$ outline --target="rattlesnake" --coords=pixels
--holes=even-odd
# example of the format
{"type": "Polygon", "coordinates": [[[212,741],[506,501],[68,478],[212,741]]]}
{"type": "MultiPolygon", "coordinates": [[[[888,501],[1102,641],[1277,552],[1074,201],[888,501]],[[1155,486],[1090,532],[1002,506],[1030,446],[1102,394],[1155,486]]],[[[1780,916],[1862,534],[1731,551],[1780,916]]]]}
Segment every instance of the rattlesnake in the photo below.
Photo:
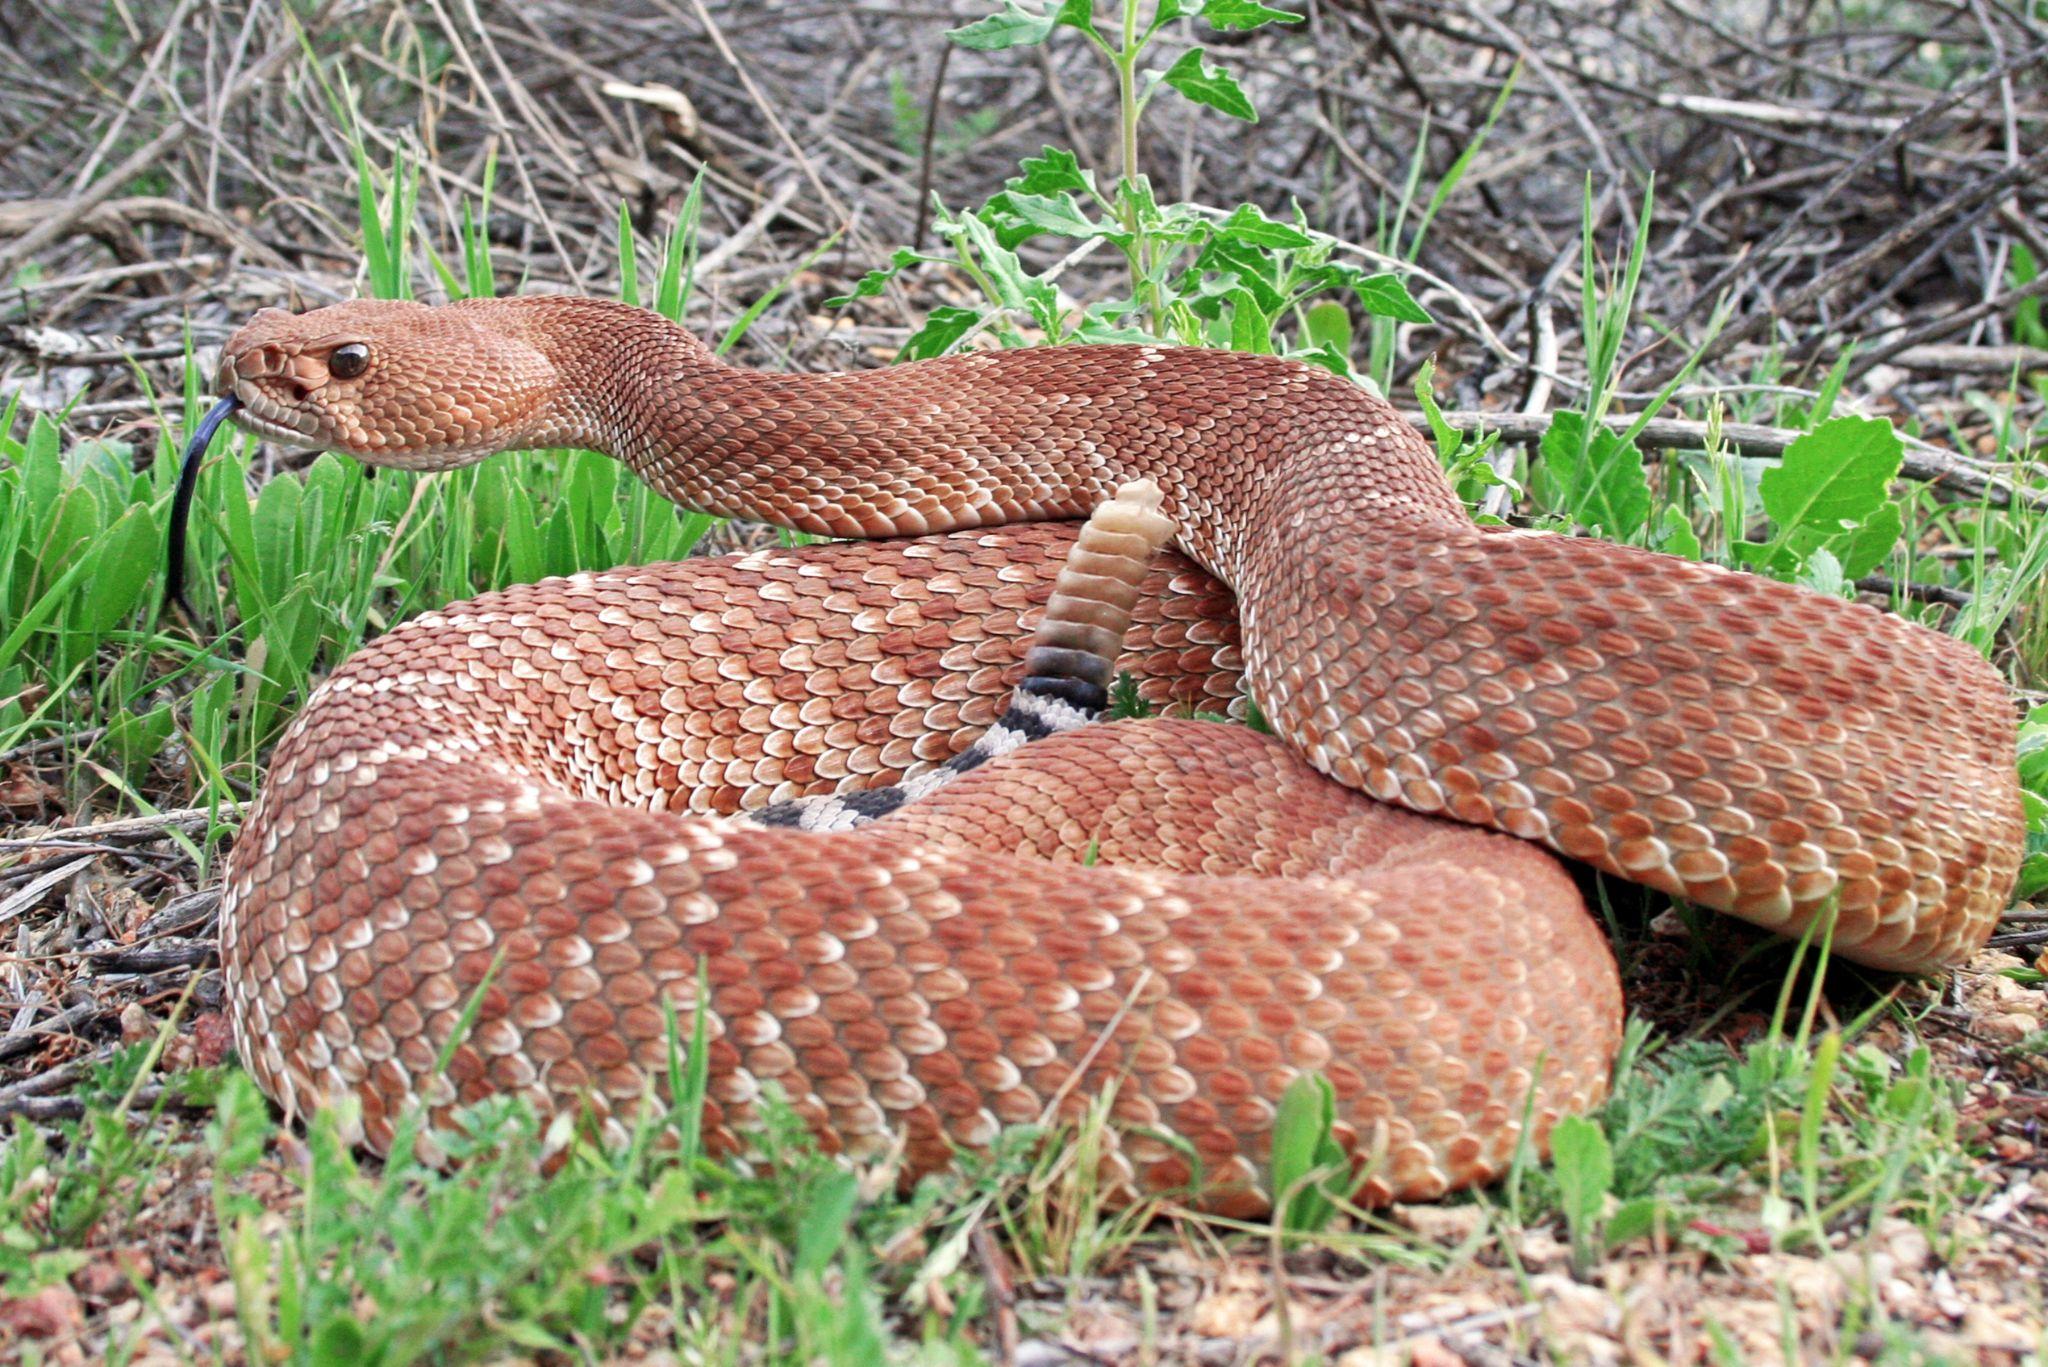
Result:
{"type": "Polygon", "coordinates": [[[249,430],[389,466],[444,470],[502,450],[582,445],[611,453],[679,504],[877,544],[835,544],[552,579],[430,612],[365,648],[319,687],[284,740],[227,868],[222,952],[238,1048],[264,1088],[297,1112],[353,1099],[357,1137],[381,1148],[408,1103],[446,1124],[451,1106],[501,1090],[615,1119],[665,1077],[667,1011],[709,982],[710,1139],[737,1147],[772,1086],[836,1149],[902,1153],[909,1173],[1113,1090],[1109,1189],[1126,1194],[1193,1183],[1219,1209],[1262,1208],[1276,1103],[1300,1074],[1326,1077],[1362,1199],[1427,1196],[1499,1174],[1522,1134],[1599,1100],[1620,1032],[1615,965],[1563,866],[1529,842],[1791,935],[1830,912],[1835,952],[1877,967],[1930,970],[1981,945],[2012,889],[2022,845],[2012,714],[1999,676],[1970,648],[1893,616],[1758,577],[1581,538],[1472,524],[1422,441],[1384,401],[1324,371],[1270,357],[1161,346],[1072,346],[977,353],[840,376],[736,369],[657,315],[595,300],[551,297],[441,305],[362,302],[254,317],[228,344],[217,379],[249,430]],[[1128,479],[1156,481],[1180,544],[1152,567],[1121,664],[1154,702],[1219,702],[1243,686],[1279,736],[1177,718],[1069,730],[992,760],[878,822],[839,834],[760,828],[733,815],[803,796],[885,783],[955,755],[994,719],[1080,519],[1128,479]],[[475,1027],[434,1067],[479,986],[475,1027]]]}

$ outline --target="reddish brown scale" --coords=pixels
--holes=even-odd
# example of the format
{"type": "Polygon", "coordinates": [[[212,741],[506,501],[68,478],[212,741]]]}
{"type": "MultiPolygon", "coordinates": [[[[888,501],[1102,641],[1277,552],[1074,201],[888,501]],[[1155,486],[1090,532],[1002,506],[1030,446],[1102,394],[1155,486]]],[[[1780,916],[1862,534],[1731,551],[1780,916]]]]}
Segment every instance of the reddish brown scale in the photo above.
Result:
{"type": "MultiPolygon", "coordinates": [[[[679,502],[838,534],[948,534],[883,546],[837,546],[555,580],[429,614],[356,656],[316,695],[286,741],[230,865],[222,944],[238,1041],[261,1083],[294,1110],[356,1096],[372,1146],[411,1097],[439,1108],[496,1089],[621,1107],[661,1075],[663,995],[688,1004],[700,958],[710,973],[716,1139],[736,1143],[765,1084],[780,1085],[833,1146],[872,1152],[905,1131],[914,1169],[1116,1083],[1119,1117],[1187,1140],[1224,1209],[1261,1205],[1273,1105],[1301,1069],[1331,1077],[1365,1196],[1426,1196],[1500,1171],[1538,1066],[1538,1128],[1600,1096],[1620,1017],[1612,961],[1559,867],[1531,845],[1371,804],[1360,793],[1508,833],[1790,933],[1838,900],[1837,951],[1875,965],[1926,970],[1980,945],[2011,890],[2021,846],[2011,718],[2001,681],[1972,651],[1893,617],[1768,581],[1590,541],[1471,526],[1422,443],[1384,403],[1325,374],[1266,358],[1162,348],[1061,348],[966,357],[840,377],[735,371],[653,316],[584,300],[541,299],[262,315],[231,343],[222,376],[262,430],[322,442],[377,462],[440,469],[501,449],[575,443],[610,450],[679,502]],[[896,817],[844,836],[749,830],[683,816],[889,780],[955,752],[995,716],[1071,533],[1054,527],[954,530],[1083,513],[1124,479],[1157,480],[1189,554],[1237,590],[1247,684],[1298,758],[1247,732],[1183,721],[1073,732],[992,762],[896,817]],[[425,1080],[464,1002],[500,953],[505,964],[445,1084],[425,1080]],[[323,357],[345,340],[371,347],[361,379],[327,376],[323,357]]],[[[1151,577],[1125,661],[1153,696],[1217,705],[1236,688],[1229,594],[1183,560],[1151,577]]],[[[1105,1164],[1120,1191],[1170,1185],[1188,1175],[1174,1148],[1132,1134],[1105,1164]]]]}

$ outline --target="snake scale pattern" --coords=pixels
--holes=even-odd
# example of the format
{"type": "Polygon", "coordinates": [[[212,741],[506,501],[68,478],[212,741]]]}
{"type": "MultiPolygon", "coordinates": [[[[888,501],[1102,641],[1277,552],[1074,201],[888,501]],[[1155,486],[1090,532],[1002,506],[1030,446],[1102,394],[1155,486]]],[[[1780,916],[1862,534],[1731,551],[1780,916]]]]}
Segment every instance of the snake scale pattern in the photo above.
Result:
{"type": "Polygon", "coordinates": [[[1422,440],[1380,399],[1321,371],[1269,357],[1139,345],[977,353],[855,374],[787,375],[734,368],[659,316],[591,299],[545,297],[438,305],[362,302],[254,317],[228,344],[217,381],[251,431],[393,467],[450,469],[500,450],[582,446],[609,452],[678,504],[834,536],[878,539],[586,574],[505,590],[424,615],[359,652],[318,689],[284,740],[228,865],[222,951],[237,1045],[264,1089],[298,1114],[353,1099],[357,1139],[380,1150],[409,1103],[445,1123],[456,1104],[507,1091],[615,1126],[666,1072],[665,999],[688,1011],[706,974],[713,1146],[738,1147],[777,1088],[834,1151],[902,1154],[907,1174],[932,1170],[1012,1124],[1069,1116],[1109,1093],[1121,1136],[1102,1178],[1123,1196],[1193,1184],[1220,1211],[1264,1209],[1275,1105],[1305,1070],[1329,1079],[1361,1200],[1424,1198],[1501,1173],[1530,1115],[1534,1139],[1603,1096],[1622,1021],[1616,966],[1565,866],[1538,846],[1791,935],[1832,910],[1836,952],[1885,969],[1932,970],[1981,945],[2011,892],[2023,843],[2010,704],[2001,678],[1971,649],[1891,615],[1760,578],[1586,539],[1471,524],[1422,440]],[[1000,715],[1081,518],[1130,480],[1157,482],[1180,549],[1153,562],[1119,662],[1153,703],[1220,710],[1245,689],[1278,735],[1175,718],[1068,730],[997,757],[875,823],[840,832],[768,828],[742,818],[773,803],[888,784],[960,754],[1000,715]],[[481,985],[480,1012],[442,1074],[433,1065],[481,985]]]}

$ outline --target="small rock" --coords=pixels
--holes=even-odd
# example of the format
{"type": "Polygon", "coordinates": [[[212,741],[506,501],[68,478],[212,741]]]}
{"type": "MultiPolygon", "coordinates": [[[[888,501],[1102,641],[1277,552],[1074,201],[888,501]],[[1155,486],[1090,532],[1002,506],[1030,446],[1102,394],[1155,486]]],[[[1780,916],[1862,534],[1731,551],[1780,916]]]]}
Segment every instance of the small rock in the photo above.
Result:
{"type": "Polygon", "coordinates": [[[1413,1344],[1410,1359],[1411,1367],[1467,1367],[1467,1360],[1438,1339],[1430,1338],[1413,1344]]]}
{"type": "Polygon", "coordinates": [[[1976,1031],[1987,1038],[2003,1043],[2016,1043],[2024,1039],[2040,1027],[2039,1018],[2025,1013],[2011,1012],[1979,1017],[1974,1024],[1976,1031]]]}
{"type": "Polygon", "coordinates": [[[1262,1298],[1240,1293],[1224,1293],[1208,1296],[1194,1306],[1188,1317],[1188,1326],[1194,1333],[1207,1337],[1245,1338],[1261,1316],[1262,1298]]]}
{"type": "Polygon", "coordinates": [[[1531,1269],[1559,1266],[1569,1258],[1569,1246],[1560,1241],[1547,1229],[1539,1227],[1526,1230],[1516,1242],[1517,1254],[1524,1266],[1531,1269]]]}
{"type": "Polygon", "coordinates": [[[1619,1306],[1604,1290],[1578,1282],[1565,1275],[1552,1273],[1539,1275],[1530,1279],[1530,1289],[1534,1298],[1543,1305],[1546,1318],[1553,1328],[1583,1332],[1607,1332],[1619,1327],[1619,1306]]]}
{"type": "Polygon", "coordinates": [[[1878,1243],[1890,1256],[1896,1270],[1901,1273],[1918,1271],[1927,1265],[1931,1257],[1931,1245],[1925,1233],[1911,1222],[1896,1217],[1879,1220],[1873,1232],[1878,1243]]]}
{"type": "Polygon", "coordinates": [[[1262,1278],[1233,1267],[1221,1277],[1212,1291],[1193,1306],[1188,1316],[1188,1327],[1195,1334],[1206,1337],[1244,1338],[1250,1333],[1267,1308],[1268,1290],[1262,1278]]]}
{"type": "Polygon", "coordinates": [[[84,1323],[84,1311],[80,1299],[67,1285],[52,1285],[27,1296],[0,1301],[0,1329],[6,1330],[10,1336],[27,1339],[53,1339],[73,1332],[84,1323]]]}
{"type": "Polygon", "coordinates": [[[83,1297],[105,1301],[113,1298],[128,1288],[128,1278],[112,1258],[101,1258],[87,1264],[72,1275],[71,1282],[75,1290],[83,1297]]]}
{"type": "Polygon", "coordinates": [[[1935,1308],[1943,1315],[1953,1321],[1961,1321],[1969,1308],[1967,1302],[1958,1295],[1951,1276],[1945,1269],[1936,1273],[1931,1281],[1930,1292],[1935,1308]]]}
{"type": "Polygon", "coordinates": [[[1445,1206],[1439,1205],[1395,1205],[1391,1213],[1396,1221],[1431,1243],[1443,1246],[1456,1246],[1474,1237],[1485,1223],[1485,1212],[1476,1205],[1445,1206]]]}
{"type": "Polygon", "coordinates": [[[203,1290],[201,1299],[210,1315],[217,1317],[228,1317],[235,1314],[238,1302],[235,1284],[231,1281],[224,1280],[203,1290]]]}
{"type": "Polygon", "coordinates": [[[1992,1151],[1999,1161],[2006,1164],[2018,1164],[2028,1159],[2033,1155],[2035,1146],[2019,1135],[2001,1134],[1993,1138],[1992,1151]]]}
{"type": "Polygon", "coordinates": [[[148,1013],[139,1003],[131,1002],[122,1007],[118,1017],[123,1044],[132,1044],[153,1038],[158,1029],[148,1013]]]}
{"type": "Polygon", "coordinates": [[[1407,1367],[1409,1355],[1403,1347],[1360,1346],[1343,1352],[1336,1358],[1334,1367],[1407,1367]]]}

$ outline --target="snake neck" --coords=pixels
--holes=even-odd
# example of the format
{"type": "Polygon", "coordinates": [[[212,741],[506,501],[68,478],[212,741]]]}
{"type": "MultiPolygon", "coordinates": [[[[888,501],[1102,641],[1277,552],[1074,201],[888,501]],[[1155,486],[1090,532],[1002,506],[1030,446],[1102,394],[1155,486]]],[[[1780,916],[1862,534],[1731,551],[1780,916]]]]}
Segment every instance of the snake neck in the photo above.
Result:
{"type": "Polygon", "coordinates": [[[1083,518],[1127,480],[1151,478],[1162,486],[1184,550],[1228,582],[1241,580],[1242,549],[1274,535],[1300,546],[1305,530],[1346,515],[1351,522],[1468,525],[1429,450],[1389,406],[1328,373],[1278,358],[1150,346],[1070,346],[975,353],[856,373],[794,374],[753,371],[727,364],[685,329],[657,315],[608,301],[544,297],[470,303],[497,330],[515,332],[548,357],[560,380],[544,423],[523,445],[587,447],[612,454],[670,499],[696,509],[840,537],[912,536],[1026,521],[1083,518]]]}

